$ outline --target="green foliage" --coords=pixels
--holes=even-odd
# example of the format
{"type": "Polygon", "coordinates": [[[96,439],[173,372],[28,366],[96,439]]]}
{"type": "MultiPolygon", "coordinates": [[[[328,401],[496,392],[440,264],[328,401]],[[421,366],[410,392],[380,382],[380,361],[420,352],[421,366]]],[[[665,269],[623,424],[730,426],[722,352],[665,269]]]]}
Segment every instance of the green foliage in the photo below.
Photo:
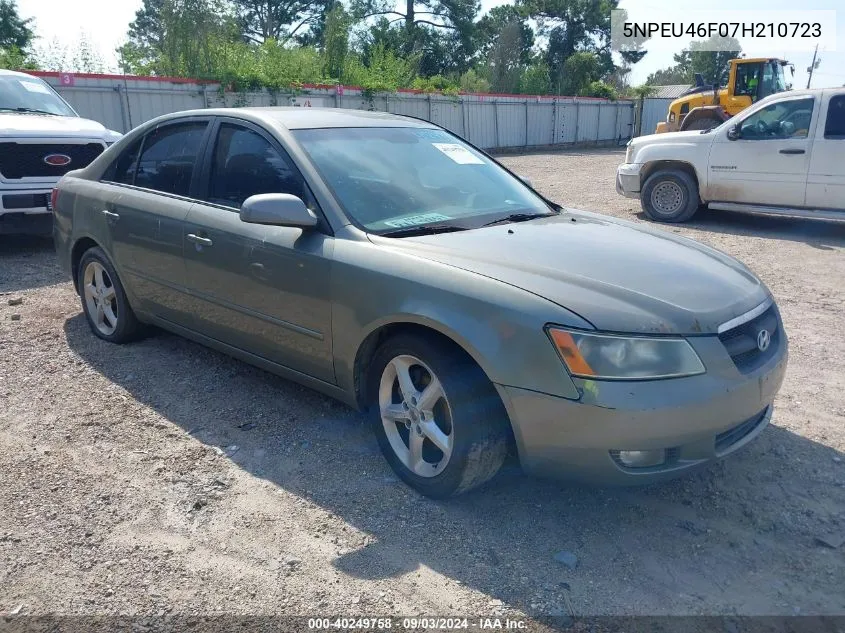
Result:
{"type": "Polygon", "coordinates": [[[342,79],[344,84],[359,86],[369,95],[380,92],[391,92],[403,87],[411,86],[414,75],[414,61],[399,57],[394,52],[379,45],[372,50],[367,65],[360,57],[351,57],[347,58],[342,79]]]}
{"type": "Polygon", "coordinates": [[[487,74],[494,92],[512,94],[516,92],[522,72],[522,65],[520,60],[521,38],[521,24],[515,21],[505,24],[492,46],[487,57],[487,74]]]}
{"type": "Polygon", "coordinates": [[[341,3],[337,3],[327,15],[323,35],[323,68],[325,76],[339,79],[342,75],[349,49],[349,33],[351,25],[351,18],[341,3]]]}
{"type": "Polygon", "coordinates": [[[414,79],[411,88],[427,92],[440,92],[446,94],[458,94],[460,90],[458,82],[452,79],[439,75],[435,75],[431,77],[418,77],[414,79]]]}
{"type": "Polygon", "coordinates": [[[610,100],[614,100],[618,99],[618,94],[615,88],[611,85],[602,81],[592,81],[579,91],[579,96],[596,97],[605,98],[610,100]]]}
{"type": "Polygon", "coordinates": [[[320,20],[325,18],[333,3],[327,3],[320,0],[231,0],[239,28],[245,39],[259,44],[270,39],[286,42],[296,35],[301,35],[311,27],[319,26],[320,20]]]}
{"type": "Polygon", "coordinates": [[[540,61],[527,66],[522,74],[519,84],[519,91],[522,94],[535,95],[544,95],[549,93],[550,87],[550,73],[548,65],[544,61],[540,61]]]}
{"type": "Polygon", "coordinates": [[[0,50],[0,68],[14,70],[36,70],[40,69],[38,62],[30,56],[25,54],[16,47],[4,48],[0,50]]]}
{"type": "MultiPolygon", "coordinates": [[[[355,0],[345,4],[340,0],[143,0],[128,33],[128,42],[119,49],[121,69],[127,73],[181,76],[212,80],[241,92],[262,88],[277,92],[311,83],[340,83],[362,87],[367,96],[412,87],[422,91],[456,95],[461,91],[536,94],[588,94],[616,98],[616,92],[607,82],[615,70],[608,43],[610,11],[619,0],[517,0],[517,5],[497,6],[475,23],[479,0],[407,0],[398,6],[391,0],[355,0]],[[534,20],[539,26],[546,49],[535,50],[534,20]]],[[[49,62],[61,68],[97,69],[99,62],[93,49],[83,40],[69,63],[67,51],[49,62]]]]}
{"type": "Polygon", "coordinates": [[[0,0],[0,52],[5,51],[9,55],[14,48],[23,53],[27,52],[34,38],[34,34],[31,28],[32,19],[23,20],[19,15],[16,0],[0,0]]]}
{"type": "Polygon", "coordinates": [[[479,59],[484,60],[488,57],[497,40],[506,26],[515,23],[519,24],[518,60],[524,65],[530,64],[532,55],[531,51],[535,40],[533,31],[527,23],[525,18],[514,5],[500,5],[493,8],[476,23],[474,36],[475,42],[475,48],[479,59]]]}
{"type": "Polygon", "coordinates": [[[729,69],[728,60],[739,57],[742,49],[738,41],[734,38],[718,38],[718,50],[713,51],[701,50],[706,47],[712,47],[713,41],[694,41],[690,43],[690,47],[674,55],[675,64],[668,68],[656,71],[648,76],[646,84],[653,85],[693,84],[695,73],[701,73],[707,83],[717,83],[722,86],[727,84],[729,69]]]}
{"type": "Polygon", "coordinates": [[[484,93],[489,92],[491,88],[489,82],[474,69],[470,69],[460,76],[459,83],[460,91],[469,93],[476,92],[480,92],[484,93]]]}
{"type": "Polygon", "coordinates": [[[653,96],[657,93],[657,88],[654,86],[646,84],[630,88],[627,92],[627,96],[641,100],[653,96]]]}
{"type": "Polygon", "coordinates": [[[591,83],[598,81],[602,73],[600,60],[595,53],[584,51],[571,54],[564,62],[559,80],[559,87],[558,94],[572,96],[581,94],[591,83]]]}

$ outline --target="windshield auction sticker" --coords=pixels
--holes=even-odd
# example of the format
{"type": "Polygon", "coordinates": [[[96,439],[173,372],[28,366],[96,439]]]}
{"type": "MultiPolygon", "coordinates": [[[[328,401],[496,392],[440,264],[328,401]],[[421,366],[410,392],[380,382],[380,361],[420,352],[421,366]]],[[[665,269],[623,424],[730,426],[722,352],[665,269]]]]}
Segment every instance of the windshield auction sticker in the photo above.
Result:
{"type": "Polygon", "coordinates": [[[668,6],[657,9],[637,5],[627,10],[612,10],[611,15],[611,48],[616,51],[638,51],[664,41],[685,45],[694,40],[698,51],[735,51],[737,43],[750,50],[762,45],[777,51],[811,51],[818,45],[821,50],[836,51],[836,10],[722,10],[692,9],[681,2],[673,7],[668,6]]]}
{"type": "Polygon", "coordinates": [[[383,221],[385,225],[395,228],[400,228],[425,224],[433,222],[449,220],[453,218],[442,214],[434,213],[428,213],[387,221],[383,221]]]}
{"type": "Polygon", "coordinates": [[[458,144],[444,143],[433,143],[432,145],[451,159],[456,163],[461,164],[484,164],[482,160],[466,148],[458,144]]]}

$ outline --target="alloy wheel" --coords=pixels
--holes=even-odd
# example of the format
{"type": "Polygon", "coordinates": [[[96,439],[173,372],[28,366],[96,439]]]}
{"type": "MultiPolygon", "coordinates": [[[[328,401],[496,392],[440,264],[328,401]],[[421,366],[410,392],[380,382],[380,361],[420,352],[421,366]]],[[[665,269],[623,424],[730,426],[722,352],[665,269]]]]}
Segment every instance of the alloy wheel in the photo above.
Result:
{"type": "Polygon", "coordinates": [[[83,295],[88,313],[98,331],[104,335],[109,336],[114,333],[118,325],[118,309],[117,298],[114,284],[108,272],[100,262],[90,261],[85,268],[83,278],[83,295]]]}
{"type": "Polygon", "coordinates": [[[401,462],[415,475],[428,478],[439,475],[450,461],[454,444],[454,433],[451,408],[441,383],[431,368],[419,359],[410,355],[401,355],[392,359],[386,366],[382,374],[379,386],[379,404],[381,419],[390,446],[401,462]]]}

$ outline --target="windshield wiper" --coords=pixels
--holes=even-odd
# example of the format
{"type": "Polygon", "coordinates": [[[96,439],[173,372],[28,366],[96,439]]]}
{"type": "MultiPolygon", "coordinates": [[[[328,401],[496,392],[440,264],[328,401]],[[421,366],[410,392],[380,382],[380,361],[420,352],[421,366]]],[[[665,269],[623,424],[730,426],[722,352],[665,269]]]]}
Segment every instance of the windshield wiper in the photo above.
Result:
{"type": "Polygon", "coordinates": [[[40,114],[55,115],[55,113],[43,110],[30,108],[21,107],[13,108],[3,107],[5,108],[0,108],[0,111],[14,112],[27,113],[35,113],[40,114]]]}
{"type": "Polygon", "coordinates": [[[467,227],[454,225],[438,224],[431,224],[401,228],[379,234],[390,237],[405,237],[417,235],[425,235],[460,231],[467,230],[467,227]]]}
{"type": "Polygon", "coordinates": [[[481,225],[485,227],[511,222],[520,222],[542,217],[549,217],[555,214],[541,213],[527,213],[524,212],[520,213],[514,213],[481,225]]]}

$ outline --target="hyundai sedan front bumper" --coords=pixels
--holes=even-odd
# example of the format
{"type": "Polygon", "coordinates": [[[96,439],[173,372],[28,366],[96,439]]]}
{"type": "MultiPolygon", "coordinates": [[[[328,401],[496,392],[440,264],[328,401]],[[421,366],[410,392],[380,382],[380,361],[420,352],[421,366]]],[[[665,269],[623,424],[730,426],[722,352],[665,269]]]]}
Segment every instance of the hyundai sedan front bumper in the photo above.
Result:
{"type": "Polygon", "coordinates": [[[643,381],[593,381],[574,379],[582,398],[571,400],[519,388],[496,385],[510,416],[522,467],[532,474],[579,480],[602,485],[642,484],[675,477],[726,456],[746,445],[762,431],[771,419],[773,400],[783,381],[787,362],[787,338],[782,334],[767,361],[753,372],[743,374],[728,354],[718,337],[691,337],[690,342],[708,366],[706,374],[678,379],[643,381]],[[621,457],[632,454],[660,456],[647,467],[629,467],[621,457]]]}

